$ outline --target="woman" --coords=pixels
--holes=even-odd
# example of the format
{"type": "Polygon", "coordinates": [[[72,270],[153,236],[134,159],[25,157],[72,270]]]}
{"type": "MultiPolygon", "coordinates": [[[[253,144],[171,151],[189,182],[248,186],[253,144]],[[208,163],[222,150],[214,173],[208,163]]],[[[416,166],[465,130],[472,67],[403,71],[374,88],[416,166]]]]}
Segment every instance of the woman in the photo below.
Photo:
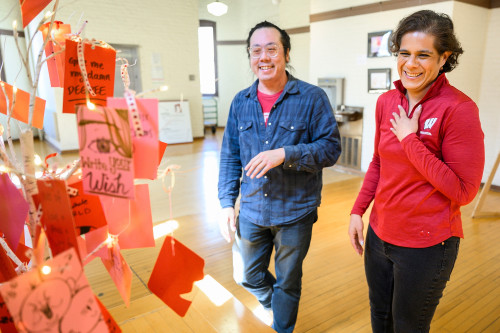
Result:
{"type": "Polygon", "coordinates": [[[457,256],[460,238],[464,238],[459,207],[472,201],[480,186],[484,164],[484,136],[480,125],[478,108],[474,102],[462,92],[450,85],[445,75],[456,67],[458,57],[463,51],[453,31],[453,23],[447,15],[424,9],[401,20],[392,37],[391,51],[397,56],[397,66],[400,80],[395,82],[395,89],[380,96],[376,108],[376,129],[374,155],[365,177],[364,183],[351,212],[349,231],[351,243],[357,253],[363,255],[363,215],[372,201],[374,201],[366,237],[365,258],[365,270],[369,288],[372,328],[374,332],[428,332],[433,315],[449,279],[457,256]]]}

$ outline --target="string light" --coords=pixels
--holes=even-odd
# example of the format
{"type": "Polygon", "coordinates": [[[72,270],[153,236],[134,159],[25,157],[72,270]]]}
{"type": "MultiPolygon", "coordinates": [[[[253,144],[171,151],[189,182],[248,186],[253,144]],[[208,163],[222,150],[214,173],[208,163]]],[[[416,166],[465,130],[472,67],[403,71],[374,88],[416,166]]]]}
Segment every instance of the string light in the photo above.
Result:
{"type": "Polygon", "coordinates": [[[41,272],[45,275],[47,275],[51,273],[51,267],[46,265],[41,268],[41,272]]]}
{"type": "Polygon", "coordinates": [[[42,165],[42,161],[41,157],[37,154],[35,154],[34,157],[34,161],[35,165],[40,166],[42,165]]]}
{"type": "Polygon", "coordinates": [[[87,108],[90,110],[95,110],[96,108],[95,104],[91,102],[90,101],[89,99],[87,102],[87,108]]]}
{"type": "Polygon", "coordinates": [[[9,168],[8,168],[4,165],[0,165],[0,173],[7,173],[9,170],[9,168]]]}
{"type": "Polygon", "coordinates": [[[50,11],[47,11],[45,14],[45,19],[47,19],[54,14],[50,11]]]}
{"type": "Polygon", "coordinates": [[[14,20],[12,24],[13,29],[16,30],[17,30],[17,20],[14,20]]]}
{"type": "Polygon", "coordinates": [[[107,239],[104,242],[104,244],[106,244],[108,248],[112,248],[115,241],[116,237],[115,237],[108,233],[107,239]]]}

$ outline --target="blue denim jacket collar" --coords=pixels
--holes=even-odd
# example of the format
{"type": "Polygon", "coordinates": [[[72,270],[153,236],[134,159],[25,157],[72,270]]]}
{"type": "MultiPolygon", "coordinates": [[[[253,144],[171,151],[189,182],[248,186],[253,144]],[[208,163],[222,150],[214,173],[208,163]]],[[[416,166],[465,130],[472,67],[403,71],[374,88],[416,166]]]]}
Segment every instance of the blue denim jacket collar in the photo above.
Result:
{"type": "MultiPolygon", "coordinates": [[[[284,93],[280,95],[280,96],[276,102],[276,103],[280,103],[283,98],[284,98],[286,94],[295,94],[299,93],[299,91],[298,82],[296,78],[287,71],[286,72],[288,79],[284,89],[284,93]]],[[[258,101],[257,96],[257,91],[259,82],[258,78],[249,88],[247,88],[244,94],[245,97],[254,99],[254,100],[258,101]]]]}

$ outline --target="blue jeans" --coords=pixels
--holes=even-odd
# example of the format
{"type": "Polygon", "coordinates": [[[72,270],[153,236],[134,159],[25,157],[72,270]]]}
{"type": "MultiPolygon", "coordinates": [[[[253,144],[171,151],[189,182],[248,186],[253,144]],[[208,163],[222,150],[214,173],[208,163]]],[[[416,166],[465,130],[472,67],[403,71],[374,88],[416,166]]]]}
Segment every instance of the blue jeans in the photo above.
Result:
{"type": "Polygon", "coordinates": [[[302,263],[308,251],[311,239],[313,223],[317,220],[317,209],[304,218],[294,223],[287,225],[264,227],[254,224],[239,215],[237,225],[237,233],[233,247],[233,265],[235,280],[253,294],[265,308],[273,310],[273,329],[280,333],[292,332],[296,322],[301,291],[302,263]],[[274,245],[275,251],[275,265],[276,279],[268,269],[274,245]]]}
{"type": "Polygon", "coordinates": [[[425,248],[409,248],[396,246],[381,240],[369,225],[367,233],[365,252],[365,269],[369,290],[372,328],[373,332],[402,332],[406,333],[417,332],[429,332],[431,320],[451,274],[457,257],[460,239],[456,237],[452,237],[439,244],[425,248]]]}

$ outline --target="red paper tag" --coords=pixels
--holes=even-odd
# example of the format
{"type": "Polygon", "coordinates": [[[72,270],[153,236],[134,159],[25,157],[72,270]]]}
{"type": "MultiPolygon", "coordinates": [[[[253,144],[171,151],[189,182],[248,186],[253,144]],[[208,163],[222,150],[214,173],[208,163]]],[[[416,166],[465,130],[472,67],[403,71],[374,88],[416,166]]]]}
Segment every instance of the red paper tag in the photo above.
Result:
{"type": "Polygon", "coordinates": [[[4,249],[0,246],[0,283],[3,283],[17,276],[13,265],[11,260],[6,253],[4,249]]]}
{"type": "Polygon", "coordinates": [[[77,189],[78,193],[76,196],[70,197],[72,212],[76,228],[77,228],[77,233],[82,234],[103,227],[107,224],[99,196],[84,193],[81,179],[80,181],[70,184],[70,187],[77,189]]]}
{"type": "Polygon", "coordinates": [[[108,260],[101,259],[118,289],[119,292],[127,307],[129,306],[131,290],[131,285],[132,275],[131,270],[129,266],[124,259],[120,252],[120,247],[116,243],[112,248],[108,249],[110,252],[110,259],[108,260]]]}
{"type": "MultiPolygon", "coordinates": [[[[86,66],[85,66],[90,85],[96,96],[89,96],[91,102],[99,106],[106,106],[106,97],[113,97],[114,89],[115,65],[116,51],[110,48],[106,48],[98,46],[93,47],[85,42],[84,50],[84,54],[86,66]]],[[[64,79],[63,113],[76,113],[75,105],[87,104],[86,93],[86,84],[83,79],[78,62],[77,47],[78,43],[70,40],[66,40],[65,61],[64,70],[65,74],[64,79]]]]}
{"type": "Polygon", "coordinates": [[[167,145],[168,144],[160,141],[159,142],[159,165],[161,162],[166,149],[167,145]]]}
{"type": "Polygon", "coordinates": [[[23,29],[52,1],[50,0],[20,0],[21,8],[23,23],[23,29]]]}
{"type": "Polygon", "coordinates": [[[120,248],[125,249],[148,247],[154,247],[155,243],[154,239],[152,218],[150,205],[149,188],[147,184],[135,184],[136,200],[121,199],[104,196],[100,197],[108,223],[110,233],[114,235],[119,235],[119,242],[120,248]]]}
{"type": "Polygon", "coordinates": [[[106,308],[96,296],[96,300],[101,310],[102,315],[104,320],[108,327],[109,331],[109,333],[117,333],[122,332],[121,328],[119,326],[106,308]]]}
{"type": "Polygon", "coordinates": [[[18,332],[15,326],[14,321],[11,315],[8,310],[6,305],[1,295],[0,296],[0,332],[5,333],[16,333],[18,332]]]}
{"type": "Polygon", "coordinates": [[[15,251],[17,247],[24,228],[24,222],[28,214],[29,206],[28,204],[20,192],[12,182],[7,174],[0,174],[0,230],[5,235],[5,239],[10,248],[15,251]]]}
{"type": "MultiPolygon", "coordinates": [[[[52,39],[56,40],[58,44],[50,41],[46,44],[45,51],[46,58],[52,54],[60,51],[65,45],[66,35],[71,33],[71,26],[60,21],[54,21],[51,33],[52,39]]],[[[51,87],[63,87],[64,77],[64,63],[65,59],[64,50],[46,61],[50,79],[51,87]]],[[[43,35],[43,39],[45,40],[50,23],[51,22],[46,22],[40,29],[43,35]]]]}
{"type": "Polygon", "coordinates": [[[41,221],[52,251],[54,256],[72,247],[73,247],[78,254],[78,246],[69,198],[66,192],[66,186],[65,181],[59,180],[38,180],[37,183],[39,191],[39,199],[43,209],[43,213],[41,221]]]}
{"type": "Polygon", "coordinates": [[[203,271],[204,265],[204,260],[184,245],[176,240],[174,240],[174,245],[172,245],[172,236],[167,236],[164,241],[150,278],[148,284],[149,289],[178,314],[183,317],[186,313],[191,303],[180,296],[191,291],[194,282],[203,279],[204,275],[203,271]]]}

